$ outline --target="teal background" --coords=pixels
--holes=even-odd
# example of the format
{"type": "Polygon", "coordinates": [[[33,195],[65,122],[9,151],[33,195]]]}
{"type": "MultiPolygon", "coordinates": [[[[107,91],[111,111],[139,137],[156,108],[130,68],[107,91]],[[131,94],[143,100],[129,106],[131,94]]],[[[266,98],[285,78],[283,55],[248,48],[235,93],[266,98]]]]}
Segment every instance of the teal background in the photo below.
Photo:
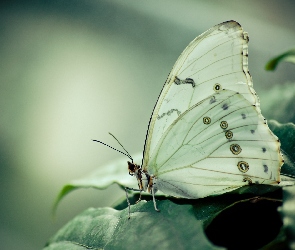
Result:
{"type": "MultiPolygon", "coordinates": [[[[98,207],[109,206],[124,194],[118,187],[113,186],[104,191],[90,190],[75,191],[64,199],[59,206],[55,220],[50,214],[54,200],[62,186],[72,179],[79,178],[107,163],[122,156],[116,152],[91,141],[91,139],[98,139],[114,146],[119,147],[107,132],[111,132],[119,139],[132,155],[142,151],[149,119],[154,105],[169,72],[183,49],[198,35],[216,24],[232,19],[238,21],[249,34],[250,38],[249,59],[249,66],[255,89],[261,98],[261,106],[270,107],[272,100],[267,93],[275,86],[284,89],[284,83],[294,81],[295,77],[294,65],[285,63],[279,66],[275,73],[265,71],[264,66],[269,59],[293,47],[295,42],[295,1],[255,1],[237,1],[233,0],[219,1],[179,1],[175,0],[151,1],[112,0],[108,1],[44,1],[12,1],[0,2],[0,203],[0,248],[20,250],[29,249],[41,249],[47,240],[63,225],[78,213],[91,206],[98,207]]],[[[274,118],[271,111],[266,110],[267,118],[274,118]]],[[[280,121],[285,122],[284,118],[276,118],[280,121]]]]}

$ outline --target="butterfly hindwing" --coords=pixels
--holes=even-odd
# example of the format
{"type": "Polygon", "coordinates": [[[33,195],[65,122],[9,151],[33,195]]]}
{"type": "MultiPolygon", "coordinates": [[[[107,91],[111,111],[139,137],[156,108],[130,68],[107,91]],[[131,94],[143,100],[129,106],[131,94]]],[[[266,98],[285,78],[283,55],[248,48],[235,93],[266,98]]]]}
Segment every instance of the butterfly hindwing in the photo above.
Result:
{"type": "Polygon", "coordinates": [[[151,157],[148,169],[149,173],[157,176],[157,187],[166,194],[189,198],[196,198],[205,196],[209,194],[218,193],[229,187],[236,188],[251,183],[273,184],[279,182],[279,172],[277,167],[279,144],[268,128],[263,117],[257,111],[241,94],[226,89],[214,95],[210,96],[201,102],[195,105],[178,117],[165,132],[151,157]],[[178,193],[173,189],[171,185],[178,189],[178,193]]]}

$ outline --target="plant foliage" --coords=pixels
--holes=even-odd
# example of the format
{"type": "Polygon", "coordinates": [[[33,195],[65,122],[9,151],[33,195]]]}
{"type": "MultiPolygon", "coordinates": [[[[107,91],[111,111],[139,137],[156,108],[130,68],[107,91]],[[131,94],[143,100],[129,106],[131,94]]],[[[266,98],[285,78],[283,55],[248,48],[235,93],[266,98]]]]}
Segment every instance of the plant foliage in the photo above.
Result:
{"type": "MultiPolygon", "coordinates": [[[[138,194],[130,193],[131,209],[131,216],[129,220],[127,203],[125,197],[111,208],[90,208],[77,216],[57,232],[47,243],[45,250],[70,249],[175,249],[225,249],[284,249],[293,244],[295,231],[295,214],[294,187],[259,185],[252,185],[218,196],[214,196],[193,200],[172,198],[161,195],[157,196],[157,202],[160,212],[155,212],[150,195],[143,195],[143,201],[136,204],[138,194]]],[[[136,187],[136,180],[127,174],[127,168],[122,167],[126,162],[118,161],[102,167],[90,175],[66,184],[61,191],[55,203],[55,208],[62,198],[74,190],[80,188],[91,188],[104,189],[115,183],[121,186],[136,187]]],[[[281,140],[282,149],[286,154],[287,162],[283,166],[281,171],[283,182],[293,185],[295,174],[293,162],[295,145],[294,139],[295,131],[295,124],[281,124],[270,120],[269,125],[271,129],[281,140]]]]}

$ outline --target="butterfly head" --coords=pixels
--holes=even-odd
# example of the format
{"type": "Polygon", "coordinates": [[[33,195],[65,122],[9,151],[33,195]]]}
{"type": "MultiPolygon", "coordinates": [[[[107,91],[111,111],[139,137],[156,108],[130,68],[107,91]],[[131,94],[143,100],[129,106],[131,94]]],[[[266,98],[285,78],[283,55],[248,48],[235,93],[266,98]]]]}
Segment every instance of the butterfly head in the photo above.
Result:
{"type": "Polygon", "coordinates": [[[139,165],[129,161],[127,161],[128,165],[129,176],[130,174],[131,176],[135,175],[137,176],[141,169],[141,167],[139,165]]]}
{"type": "Polygon", "coordinates": [[[142,170],[141,166],[132,162],[128,161],[127,160],[128,166],[129,175],[134,176],[135,176],[138,182],[139,191],[140,190],[145,190],[147,189],[148,181],[149,180],[146,173],[143,171],[142,170]],[[146,177],[148,178],[145,178],[146,177]]]}

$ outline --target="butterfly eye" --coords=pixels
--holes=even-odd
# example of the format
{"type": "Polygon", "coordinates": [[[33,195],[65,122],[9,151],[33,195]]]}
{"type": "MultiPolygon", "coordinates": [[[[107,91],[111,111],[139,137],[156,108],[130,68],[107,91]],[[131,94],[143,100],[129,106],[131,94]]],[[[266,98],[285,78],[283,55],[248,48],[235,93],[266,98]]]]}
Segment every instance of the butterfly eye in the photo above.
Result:
{"type": "Polygon", "coordinates": [[[218,92],[222,90],[221,85],[222,84],[217,83],[213,86],[213,90],[216,92],[218,92]]]}
{"type": "Polygon", "coordinates": [[[226,129],[228,127],[228,123],[225,121],[221,121],[220,126],[222,129],[226,129]]]}
{"type": "Polygon", "coordinates": [[[209,124],[211,123],[211,118],[209,117],[204,117],[203,119],[203,123],[208,125],[209,124]]]}
{"type": "Polygon", "coordinates": [[[239,161],[237,165],[239,170],[244,173],[248,171],[249,169],[249,164],[247,162],[243,161],[239,161]]]}
{"type": "Polygon", "coordinates": [[[128,160],[127,164],[128,162],[128,169],[130,174],[133,174],[137,169],[138,171],[138,165],[130,162],[128,160]]]}
{"type": "Polygon", "coordinates": [[[237,155],[242,151],[241,147],[237,144],[232,144],[231,146],[230,144],[230,149],[233,154],[237,155]]]}

